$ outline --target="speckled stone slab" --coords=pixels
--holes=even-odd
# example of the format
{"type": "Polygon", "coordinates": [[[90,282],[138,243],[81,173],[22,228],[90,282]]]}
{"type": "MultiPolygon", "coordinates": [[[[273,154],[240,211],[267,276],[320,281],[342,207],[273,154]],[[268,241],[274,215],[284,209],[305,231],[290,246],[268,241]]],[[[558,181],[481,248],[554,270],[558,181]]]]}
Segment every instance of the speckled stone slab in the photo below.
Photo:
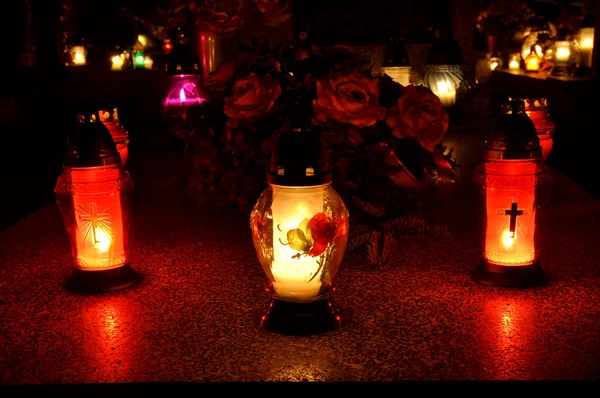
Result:
{"type": "Polygon", "coordinates": [[[137,187],[131,234],[131,264],[145,279],[133,289],[98,296],[72,295],[63,286],[71,271],[69,243],[56,205],[51,203],[0,234],[0,384],[209,381],[214,382],[464,380],[552,380],[599,379],[600,371],[600,202],[555,172],[555,193],[549,215],[549,230],[543,241],[542,265],[552,278],[548,286],[530,290],[485,287],[472,281],[469,274],[481,256],[472,203],[466,194],[446,204],[451,237],[406,239],[399,245],[394,263],[385,270],[370,269],[348,253],[338,273],[335,300],[347,315],[345,324],[336,331],[310,337],[292,337],[269,333],[257,326],[257,316],[268,299],[263,289],[266,279],[253,250],[248,220],[238,215],[182,206],[175,189],[176,180],[167,166],[174,164],[173,154],[132,154],[129,167],[137,187]]]}

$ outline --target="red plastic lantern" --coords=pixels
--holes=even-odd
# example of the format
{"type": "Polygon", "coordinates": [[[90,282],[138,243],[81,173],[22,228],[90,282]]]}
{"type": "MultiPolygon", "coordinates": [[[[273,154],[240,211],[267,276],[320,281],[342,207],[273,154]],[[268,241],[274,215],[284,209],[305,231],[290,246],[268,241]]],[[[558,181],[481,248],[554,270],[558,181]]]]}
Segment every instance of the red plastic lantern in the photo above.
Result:
{"type": "Polygon", "coordinates": [[[122,164],[125,166],[128,160],[129,151],[128,147],[129,143],[129,132],[124,128],[120,122],[118,114],[118,107],[107,107],[99,109],[99,115],[100,119],[108,129],[115,142],[118,151],[120,155],[122,164]]]}
{"type": "Polygon", "coordinates": [[[173,48],[169,54],[166,66],[167,76],[167,93],[164,103],[165,118],[172,132],[186,142],[197,123],[198,119],[202,117],[202,108],[208,100],[201,87],[202,81],[198,58],[188,43],[186,38],[181,35],[178,43],[174,44],[173,48]]]}
{"type": "Polygon", "coordinates": [[[262,193],[251,214],[251,225],[253,241],[259,260],[268,279],[268,290],[272,298],[260,317],[260,325],[268,330],[283,334],[300,335],[322,333],[338,328],[342,322],[342,316],[332,299],[333,281],[343,257],[348,237],[349,223],[348,213],[342,199],[331,186],[331,173],[322,141],[314,134],[302,128],[282,134],[274,151],[268,176],[269,187],[262,193]]]}
{"type": "Polygon", "coordinates": [[[86,293],[98,293],[128,287],[138,282],[138,274],[129,266],[128,247],[128,234],[133,196],[133,183],[128,173],[123,167],[114,141],[110,133],[101,121],[97,111],[78,114],[78,122],[68,141],[67,150],[63,165],[63,171],[56,182],[55,191],[58,205],[71,243],[73,263],[75,268],[66,285],[67,290],[86,293]]]}
{"type": "Polygon", "coordinates": [[[534,124],[525,112],[525,105],[523,101],[511,101],[503,106],[503,113],[499,115],[485,141],[483,160],[475,171],[474,180],[479,186],[479,214],[482,238],[483,259],[473,275],[476,281],[490,285],[521,287],[530,287],[545,283],[549,280],[540,265],[540,249],[541,223],[544,211],[550,199],[552,179],[542,158],[542,151],[534,124]]]}
{"type": "Polygon", "coordinates": [[[546,162],[553,149],[553,139],[556,129],[555,123],[548,111],[548,102],[546,98],[522,98],[525,104],[525,110],[527,114],[533,122],[542,148],[542,158],[546,162]]]}

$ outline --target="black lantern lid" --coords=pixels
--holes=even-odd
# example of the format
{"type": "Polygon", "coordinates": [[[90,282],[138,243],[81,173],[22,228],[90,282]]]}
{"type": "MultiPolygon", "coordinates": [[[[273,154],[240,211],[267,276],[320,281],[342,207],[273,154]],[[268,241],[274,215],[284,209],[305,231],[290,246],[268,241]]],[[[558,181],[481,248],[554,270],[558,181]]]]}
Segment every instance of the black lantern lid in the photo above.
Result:
{"type": "Polygon", "coordinates": [[[485,140],[484,149],[484,157],[488,159],[537,159],[542,157],[541,148],[534,123],[526,113],[524,101],[518,100],[512,100],[502,104],[502,112],[495,120],[485,140]]]}
{"type": "Polygon", "coordinates": [[[392,39],[389,44],[386,48],[384,52],[382,63],[382,67],[410,66],[411,66],[409,57],[408,52],[401,40],[397,39],[392,39]]]}
{"type": "Polygon", "coordinates": [[[323,139],[304,125],[296,122],[291,129],[280,136],[273,152],[267,178],[269,184],[284,186],[314,186],[326,184],[332,182],[332,174],[328,160],[328,154],[323,139]]]}
{"type": "Polygon", "coordinates": [[[121,162],[120,156],[113,138],[108,129],[100,120],[97,107],[92,110],[82,110],[77,115],[77,121],[68,139],[66,154],[63,161],[63,166],[74,167],[85,167],[104,166],[118,164],[121,162]]]}
{"type": "Polygon", "coordinates": [[[166,71],[168,75],[189,74],[197,74],[201,73],[200,62],[198,57],[189,43],[187,37],[184,36],[183,33],[179,32],[171,50],[168,55],[166,65],[166,71]]]}
{"type": "Polygon", "coordinates": [[[436,31],[436,38],[432,43],[426,59],[426,64],[431,65],[463,65],[463,58],[462,51],[459,44],[453,37],[451,32],[447,30],[436,31]]]}

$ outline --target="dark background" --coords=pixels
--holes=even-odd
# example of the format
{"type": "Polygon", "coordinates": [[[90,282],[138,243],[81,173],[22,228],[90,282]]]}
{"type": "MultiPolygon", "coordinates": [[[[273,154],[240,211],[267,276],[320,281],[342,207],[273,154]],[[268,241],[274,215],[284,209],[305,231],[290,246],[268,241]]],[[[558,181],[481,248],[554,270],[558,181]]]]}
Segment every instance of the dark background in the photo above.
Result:
{"type": "MultiPolygon", "coordinates": [[[[122,123],[130,133],[130,151],[176,151],[161,117],[160,104],[164,86],[164,77],[157,57],[155,70],[136,70],[111,75],[106,61],[108,52],[120,43],[132,41],[139,33],[151,35],[159,21],[157,7],[164,1],[150,0],[12,0],[1,5],[4,22],[3,60],[0,64],[0,134],[2,138],[2,155],[0,161],[2,184],[2,211],[0,215],[0,231],[54,199],[53,187],[61,170],[61,157],[78,104],[96,98],[106,98],[119,107],[122,123]],[[89,47],[88,62],[97,65],[104,63],[103,69],[71,68],[64,65],[63,50],[67,44],[79,43],[83,38],[89,47]],[[64,10],[65,3],[72,9],[68,14],[64,10]]],[[[475,33],[473,17],[487,2],[482,0],[414,1],[373,0],[360,2],[333,0],[306,0],[293,2],[294,31],[308,31],[311,42],[319,44],[380,45],[387,43],[390,37],[402,36],[408,44],[428,45],[436,28],[451,28],[466,53],[481,45],[482,38],[475,33]]],[[[548,163],[566,174],[589,191],[600,196],[596,174],[596,157],[600,145],[596,122],[598,83],[594,80],[584,84],[559,86],[549,95],[554,97],[552,112],[557,124],[556,146],[548,163]]],[[[506,95],[501,80],[493,88],[506,95]]]]}

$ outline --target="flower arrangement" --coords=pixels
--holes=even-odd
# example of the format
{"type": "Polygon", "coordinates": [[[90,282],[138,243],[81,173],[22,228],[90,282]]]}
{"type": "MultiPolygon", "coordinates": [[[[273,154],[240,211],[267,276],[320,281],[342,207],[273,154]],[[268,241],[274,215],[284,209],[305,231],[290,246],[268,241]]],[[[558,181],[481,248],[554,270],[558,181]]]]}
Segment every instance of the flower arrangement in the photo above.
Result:
{"type": "Polygon", "coordinates": [[[175,28],[186,28],[192,26],[200,27],[204,30],[210,31],[222,37],[229,38],[247,22],[253,20],[265,25],[273,27],[289,20],[291,16],[289,0],[285,5],[279,0],[170,0],[165,9],[158,8],[165,20],[165,29],[169,31],[175,28]]]}
{"type": "MultiPolygon", "coordinates": [[[[439,174],[444,165],[452,172],[452,151],[442,147],[441,143],[448,127],[448,116],[437,96],[425,86],[401,86],[386,75],[373,77],[367,64],[345,45],[323,48],[295,42],[275,45],[255,41],[249,46],[241,45],[235,58],[224,63],[210,77],[204,86],[213,96],[206,106],[191,112],[186,118],[193,121],[194,129],[181,137],[186,143],[185,153],[189,166],[187,180],[186,197],[191,203],[216,206],[232,206],[247,213],[266,186],[265,177],[277,137],[293,123],[312,130],[321,135],[329,149],[335,189],[344,199],[351,214],[349,249],[365,248],[370,263],[379,266],[386,265],[396,240],[404,236],[445,235],[447,230],[429,219],[427,215],[442,180],[439,174]]],[[[288,239],[292,245],[309,248],[298,232],[304,232],[300,226],[288,239]]],[[[309,220],[323,230],[324,242],[330,231],[328,220],[309,220]]],[[[322,245],[311,245],[312,250],[320,250],[322,245]]],[[[446,181],[452,185],[452,176],[446,181]]]]}
{"type": "Polygon", "coordinates": [[[480,32],[489,36],[494,36],[508,32],[513,34],[524,31],[529,21],[535,14],[524,0],[492,0],[487,8],[481,11],[476,18],[476,27],[480,32]]]}

